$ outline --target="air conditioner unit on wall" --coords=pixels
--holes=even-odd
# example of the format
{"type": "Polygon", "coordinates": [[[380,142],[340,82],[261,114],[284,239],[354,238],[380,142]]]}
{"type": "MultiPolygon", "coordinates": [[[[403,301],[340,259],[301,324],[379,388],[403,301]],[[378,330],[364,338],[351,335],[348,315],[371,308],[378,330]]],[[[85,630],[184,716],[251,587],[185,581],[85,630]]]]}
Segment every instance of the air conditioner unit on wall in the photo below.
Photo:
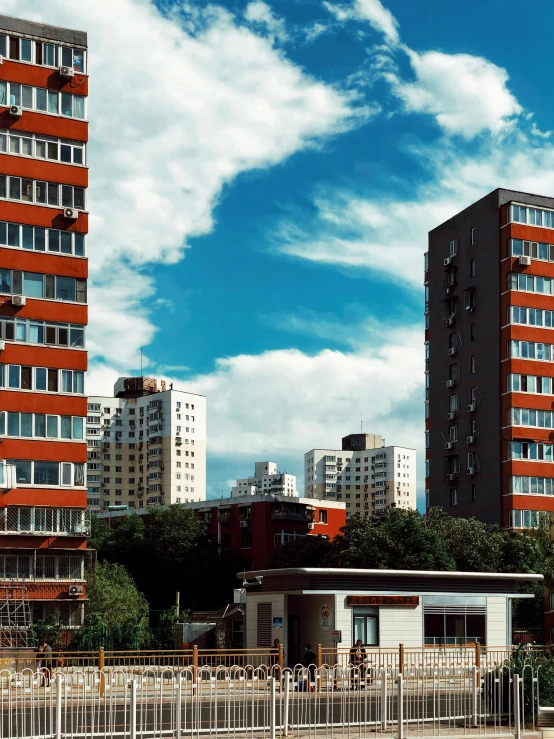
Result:
{"type": "Polygon", "coordinates": [[[451,441],[445,443],[445,450],[450,450],[454,449],[456,445],[455,442],[451,441]]]}
{"type": "Polygon", "coordinates": [[[449,388],[454,388],[455,386],[455,381],[454,379],[450,379],[446,381],[446,387],[449,388]]]}
{"type": "Polygon", "coordinates": [[[308,523],[308,528],[309,530],[313,530],[315,526],[316,525],[312,522],[313,523],[308,523]]]}
{"type": "Polygon", "coordinates": [[[519,265],[522,266],[530,266],[531,264],[531,257],[526,255],[523,255],[519,256],[519,265]]]}
{"type": "Polygon", "coordinates": [[[458,351],[459,350],[455,347],[451,347],[448,351],[448,355],[450,356],[454,356],[458,351]]]}
{"type": "Polygon", "coordinates": [[[447,481],[450,482],[456,480],[459,476],[459,475],[456,471],[455,473],[451,473],[447,474],[447,481]]]}
{"type": "Polygon", "coordinates": [[[476,474],[476,468],[472,466],[467,468],[467,474],[468,476],[472,476],[476,474]]]}
{"type": "Polygon", "coordinates": [[[26,298],[25,296],[17,295],[13,295],[11,299],[12,305],[19,307],[25,306],[26,304],[26,298]]]}
{"type": "Polygon", "coordinates": [[[446,267],[450,266],[453,262],[454,261],[454,257],[452,256],[445,258],[443,264],[444,262],[444,266],[446,267]]]}
{"type": "Polygon", "coordinates": [[[457,416],[457,411],[450,411],[447,416],[448,420],[454,420],[457,416]]]}
{"type": "Polygon", "coordinates": [[[248,521],[246,520],[243,520],[239,521],[239,527],[242,528],[247,528],[248,526],[248,521]]]}
{"type": "Polygon", "coordinates": [[[70,597],[77,597],[82,594],[83,594],[85,588],[81,585],[71,585],[68,589],[68,593],[70,597]]]}
{"type": "Polygon", "coordinates": [[[477,439],[478,438],[474,435],[469,435],[466,440],[467,442],[467,444],[475,444],[477,439]]]}
{"type": "Polygon", "coordinates": [[[468,405],[468,409],[467,407],[468,413],[473,413],[475,412],[477,408],[477,404],[474,402],[469,404],[468,405]]]}
{"type": "Polygon", "coordinates": [[[64,217],[70,220],[76,220],[79,216],[79,210],[74,208],[64,208],[64,217]]]}
{"type": "Polygon", "coordinates": [[[58,71],[59,71],[60,76],[68,78],[70,78],[74,77],[75,73],[73,68],[68,66],[60,66],[58,71]]]}
{"type": "Polygon", "coordinates": [[[9,109],[9,112],[12,117],[19,118],[22,116],[23,110],[22,106],[15,105],[11,105],[9,109]]]}

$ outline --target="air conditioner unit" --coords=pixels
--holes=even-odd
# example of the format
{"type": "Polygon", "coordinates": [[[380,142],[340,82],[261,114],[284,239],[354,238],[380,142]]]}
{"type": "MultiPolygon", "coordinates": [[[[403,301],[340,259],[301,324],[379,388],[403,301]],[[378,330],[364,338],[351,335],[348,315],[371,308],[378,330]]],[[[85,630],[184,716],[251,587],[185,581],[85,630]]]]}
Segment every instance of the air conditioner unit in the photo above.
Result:
{"type": "Polygon", "coordinates": [[[450,450],[455,449],[456,444],[455,443],[454,441],[450,441],[445,443],[445,450],[450,450]]]}
{"type": "Polygon", "coordinates": [[[476,468],[472,466],[467,468],[467,474],[468,476],[472,476],[476,474],[476,468]]]}
{"type": "Polygon", "coordinates": [[[520,255],[518,261],[520,266],[530,266],[531,264],[531,257],[526,255],[520,255]]]}
{"type": "Polygon", "coordinates": [[[448,351],[448,355],[450,356],[454,356],[458,351],[459,350],[455,347],[451,347],[448,351]]]}
{"type": "Polygon", "coordinates": [[[454,261],[454,257],[452,256],[448,256],[450,257],[445,258],[443,264],[444,262],[444,266],[446,267],[450,266],[453,262],[454,261]]]}
{"type": "Polygon", "coordinates": [[[450,379],[446,381],[446,387],[449,388],[454,388],[455,386],[455,381],[454,379],[450,379]]]}
{"type": "Polygon", "coordinates": [[[447,326],[451,326],[454,325],[455,321],[455,316],[451,316],[445,319],[445,323],[447,326]]]}
{"type": "Polygon", "coordinates": [[[74,77],[75,73],[73,68],[68,66],[61,66],[58,71],[59,71],[60,76],[68,78],[74,77]]]}
{"type": "Polygon", "coordinates": [[[0,65],[4,63],[5,59],[5,57],[4,56],[0,56],[0,65]]]}
{"type": "Polygon", "coordinates": [[[19,118],[22,116],[23,110],[22,106],[15,105],[11,105],[9,109],[9,112],[12,117],[19,118]]]}
{"type": "Polygon", "coordinates": [[[68,593],[70,597],[77,597],[83,593],[84,589],[82,585],[71,585],[68,589],[68,593]]]}
{"type": "Polygon", "coordinates": [[[239,521],[239,527],[242,528],[247,528],[248,526],[248,521],[246,520],[243,520],[239,521]]]}
{"type": "Polygon", "coordinates": [[[3,351],[5,348],[5,341],[0,340],[0,351],[3,351]]]}
{"type": "Polygon", "coordinates": [[[454,420],[457,416],[457,411],[450,411],[447,416],[447,419],[450,420],[454,420]]]}
{"type": "Polygon", "coordinates": [[[444,287],[444,291],[445,295],[450,295],[452,291],[453,287],[450,285],[448,285],[444,287]]]}
{"type": "Polygon", "coordinates": [[[12,305],[20,307],[26,305],[26,298],[25,296],[17,295],[13,295],[11,300],[12,304],[12,305]]]}
{"type": "Polygon", "coordinates": [[[475,402],[473,403],[468,404],[467,411],[468,409],[468,413],[472,413],[476,411],[477,407],[477,405],[475,402]]]}
{"type": "Polygon", "coordinates": [[[477,439],[476,435],[470,435],[466,437],[467,444],[475,444],[477,440],[477,439]]]}
{"type": "Polygon", "coordinates": [[[313,530],[315,526],[316,525],[312,522],[310,523],[308,523],[308,530],[313,530]]]}
{"type": "Polygon", "coordinates": [[[64,217],[71,220],[76,220],[79,216],[79,210],[74,208],[64,208],[64,217]]]}
{"type": "Polygon", "coordinates": [[[447,481],[451,482],[458,478],[459,474],[456,472],[452,473],[447,474],[447,481]]]}

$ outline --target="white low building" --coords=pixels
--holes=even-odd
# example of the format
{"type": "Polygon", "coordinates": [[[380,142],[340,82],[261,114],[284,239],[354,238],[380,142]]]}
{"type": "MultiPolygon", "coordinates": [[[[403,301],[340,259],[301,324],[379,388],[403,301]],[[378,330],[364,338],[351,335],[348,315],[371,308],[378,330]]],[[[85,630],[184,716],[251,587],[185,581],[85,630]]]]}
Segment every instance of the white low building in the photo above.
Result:
{"type": "Polygon", "coordinates": [[[287,471],[282,472],[278,471],[276,463],[267,461],[265,462],[256,462],[254,476],[237,480],[231,491],[231,497],[239,497],[251,495],[270,494],[292,496],[299,496],[296,487],[296,476],[288,473],[287,471]]]}
{"type": "Polygon", "coordinates": [[[299,568],[289,568],[238,573],[246,593],[245,647],[249,649],[270,647],[277,638],[284,646],[288,666],[301,662],[304,644],[321,645],[324,650],[347,654],[358,638],[368,650],[398,650],[399,644],[421,650],[475,648],[476,644],[493,649],[505,648],[512,643],[512,601],[533,596],[519,593],[520,584],[544,580],[541,574],[519,574],[468,572],[299,568]]]}

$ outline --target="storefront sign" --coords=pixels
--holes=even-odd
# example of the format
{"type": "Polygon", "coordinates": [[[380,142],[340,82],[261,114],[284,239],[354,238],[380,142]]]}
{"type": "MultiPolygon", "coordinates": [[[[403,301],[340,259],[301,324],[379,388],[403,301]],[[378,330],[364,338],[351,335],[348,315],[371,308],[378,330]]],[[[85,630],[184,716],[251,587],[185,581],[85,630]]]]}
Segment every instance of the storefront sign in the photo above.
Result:
{"type": "Polygon", "coordinates": [[[383,596],[361,595],[355,596],[348,596],[347,601],[348,606],[406,606],[413,607],[418,606],[420,601],[419,596],[383,596]]]}
{"type": "Polygon", "coordinates": [[[327,631],[332,628],[332,607],[326,603],[321,606],[319,616],[320,625],[321,629],[327,631]]]}

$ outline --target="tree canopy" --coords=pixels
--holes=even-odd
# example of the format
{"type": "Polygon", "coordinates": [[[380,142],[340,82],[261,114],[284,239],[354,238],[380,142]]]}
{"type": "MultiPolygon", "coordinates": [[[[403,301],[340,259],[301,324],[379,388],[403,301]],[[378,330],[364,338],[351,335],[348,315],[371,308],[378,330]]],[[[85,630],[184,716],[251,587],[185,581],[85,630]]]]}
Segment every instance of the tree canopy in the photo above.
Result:
{"type": "MultiPolygon", "coordinates": [[[[358,515],[351,517],[339,535],[332,541],[316,537],[308,537],[284,546],[277,557],[276,567],[343,567],[373,569],[402,569],[537,573],[544,574],[546,584],[554,584],[554,548],[546,525],[519,533],[503,530],[496,526],[483,523],[474,518],[453,518],[439,508],[432,508],[424,515],[417,511],[389,508],[368,520],[358,515]]],[[[542,626],[543,588],[541,582],[530,585],[522,585],[522,591],[535,594],[534,600],[515,601],[514,626],[542,626]]]]}
{"type": "Polygon", "coordinates": [[[150,509],[147,515],[140,516],[136,514],[107,520],[93,519],[92,532],[89,545],[96,549],[99,562],[113,562],[124,566],[146,597],[151,609],[159,612],[166,611],[175,603],[175,592],[180,591],[182,608],[199,609],[217,609],[232,599],[232,590],[237,586],[236,573],[241,569],[242,559],[230,556],[221,557],[216,543],[210,541],[206,533],[204,524],[198,519],[193,511],[176,505],[163,509],[150,509]]]}

